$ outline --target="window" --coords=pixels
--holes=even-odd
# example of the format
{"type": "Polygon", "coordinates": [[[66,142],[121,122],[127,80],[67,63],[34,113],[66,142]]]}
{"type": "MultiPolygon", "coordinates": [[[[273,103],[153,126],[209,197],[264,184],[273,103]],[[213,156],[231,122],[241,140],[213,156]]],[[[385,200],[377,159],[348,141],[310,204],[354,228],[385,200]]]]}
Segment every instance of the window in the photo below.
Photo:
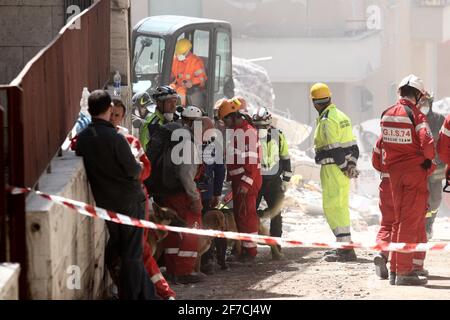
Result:
{"type": "Polygon", "coordinates": [[[194,33],[193,50],[194,54],[201,57],[209,57],[209,31],[197,30],[194,33]]]}
{"type": "Polygon", "coordinates": [[[224,97],[231,98],[233,94],[231,67],[231,42],[229,34],[224,32],[218,32],[217,37],[216,64],[215,74],[214,93],[214,102],[224,97]]]}
{"type": "Polygon", "coordinates": [[[151,81],[151,88],[156,88],[159,84],[160,75],[161,75],[163,67],[163,61],[165,49],[165,41],[160,38],[144,36],[137,37],[134,55],[134,66],[135,82],[144,81],[151,81]]]}

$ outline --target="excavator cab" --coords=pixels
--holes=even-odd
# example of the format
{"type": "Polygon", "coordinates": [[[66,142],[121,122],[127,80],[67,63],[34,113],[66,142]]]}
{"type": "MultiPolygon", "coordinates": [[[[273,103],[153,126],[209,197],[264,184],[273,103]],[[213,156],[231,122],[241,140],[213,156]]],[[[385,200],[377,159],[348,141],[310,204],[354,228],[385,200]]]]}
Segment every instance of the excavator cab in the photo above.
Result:
{"type": "Polygon", "coordinates": [[[191,52],[202,59],[207,79],[204,86],[194,86],[188,90],[186,95],[187,105],[195,105],[201,107],[211,117],[213,113],[212,109],[216,100],[223,98],[230,98],[234,96],[234,85],[232,75],[232,49],[231,26],[228,22],[222,21],[180,16],[153,16],[142,20],[133,28],[132,43],[132,73],[133,93],[144,91],[151,92],[161,85],[170,85],[176,80],[173,71],[173,64],[175,56],[175,48],[178,40],[185,38],[191,41],[192,47],[191,52]]]}

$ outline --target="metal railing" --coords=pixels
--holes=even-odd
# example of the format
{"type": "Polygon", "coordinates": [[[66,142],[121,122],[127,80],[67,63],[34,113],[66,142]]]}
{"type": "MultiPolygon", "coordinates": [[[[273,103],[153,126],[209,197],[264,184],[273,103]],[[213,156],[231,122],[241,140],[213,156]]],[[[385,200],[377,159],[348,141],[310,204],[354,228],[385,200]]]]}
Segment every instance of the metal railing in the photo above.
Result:
{"type": "MultiPolygon", "coordinates": [[[[25,67],[16,79],[9,85],[0,87],[7,95],[6,112],[7,144],[4,169],[8,184],[15,186],[35,187],[40,176],[45,172],[54,156],[58,154],[63,143],[76,121],[80,108],[79,104],[83,87],[87,87],[91,90],[105,87],[109,79],[110,59],[110,0],[100,0],[72,20],[78,22],[72,26],[66,25],[52,43],[40,51],[25,67]]],[[[0,249],[10,253],[6,260],[21,263],[20,294],[22,298],[27,297],[26,276],[27,272],[26,259],[25,224],[25,196],[7,196],[7,210],[9,237],[9,248],[0,249]]]]}

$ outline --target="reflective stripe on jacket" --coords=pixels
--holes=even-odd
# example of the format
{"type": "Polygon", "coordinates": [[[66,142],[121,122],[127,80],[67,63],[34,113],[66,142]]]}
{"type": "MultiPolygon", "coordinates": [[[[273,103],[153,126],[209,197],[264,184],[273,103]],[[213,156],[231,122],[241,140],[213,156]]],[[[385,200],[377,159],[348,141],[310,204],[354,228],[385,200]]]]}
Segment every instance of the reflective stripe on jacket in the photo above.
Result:
{"type": "Polygon", "coordinates": [[[263,139],[261,137],[260,142],[262,150],[262,157],[261,161],[263,176],[263,178],[268,177],[278,176],[282,174],[285,181],[289,181],[292,176],[292,171],[288,145],[286,138],[282,131],[272,127],[268,131],[267,137],[263,139]]]}
{"type": "Polygon", "coordinates": [[[349,161],[356,164],[359,157],[359,149],[354,135],[352,130],[352,126],[350,118],[342,112],[333,104],[332,104],[323,111],[317,120],[317,125],[315,133],[314,142],[316,153],[316,163],[322,165],[335,164],[341,169],[345,169],[347,166],[349,161]]]}
{"type": "Polygon", "coordinates": [[[425,116],[417,108],[411,101],[402,98],[396,105],[386,110],[383,115],[381,122],[381,128],[383,139],[383,148],[385,152],[385,163],[388,170],[392,165],[399,164],[406,167],[409,165],[420,165],[427,159],[433,160],[435,156],[434,140],[425,116]]]}
{"type": "Polygon", "coordinates": [[[184,80],[188,80],[192,81],[193,85],[204,86],[207,80],[207,77],[203,60],[199,57],[191,53],[184,61],[180,61],[176,58],[174,58],[172,68],[172,79],[175,79],[174,82],[176,84],[177,88],[182,86],[184,80]]]}
{"type": "Polygon", "coordinates": [[[165,121],[163,114],[157,109],[156,108],[155,112],[148,116],[140,130],[140,134],[139,139],[141,143],[143,150],[145,151],[147,150],[147,146],[150,141],[149,126],[154,125],[163,125],[165,121]]]}

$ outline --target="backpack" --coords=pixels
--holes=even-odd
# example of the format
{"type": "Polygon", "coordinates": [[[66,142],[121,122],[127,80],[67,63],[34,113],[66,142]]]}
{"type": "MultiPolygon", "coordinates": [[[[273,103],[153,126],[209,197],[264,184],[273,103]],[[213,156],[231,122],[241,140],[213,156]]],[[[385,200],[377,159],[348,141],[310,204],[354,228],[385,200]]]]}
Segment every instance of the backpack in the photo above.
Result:
{"type": "Polygon", "coordinates": [[[170,193],[182,192],[184,190],[178,175],[177,167],[171,160],[171,155],[173,147],[181,141],[171,141],[172,134],[175,130],[183,128],[181,124],[173,122],[163,125],[153,125],[150,131],[150,141],[147,147],[146,154],[151,163],[152,169],[152,174],[144,183],[150,195],[164,195],[170,193]]]}

